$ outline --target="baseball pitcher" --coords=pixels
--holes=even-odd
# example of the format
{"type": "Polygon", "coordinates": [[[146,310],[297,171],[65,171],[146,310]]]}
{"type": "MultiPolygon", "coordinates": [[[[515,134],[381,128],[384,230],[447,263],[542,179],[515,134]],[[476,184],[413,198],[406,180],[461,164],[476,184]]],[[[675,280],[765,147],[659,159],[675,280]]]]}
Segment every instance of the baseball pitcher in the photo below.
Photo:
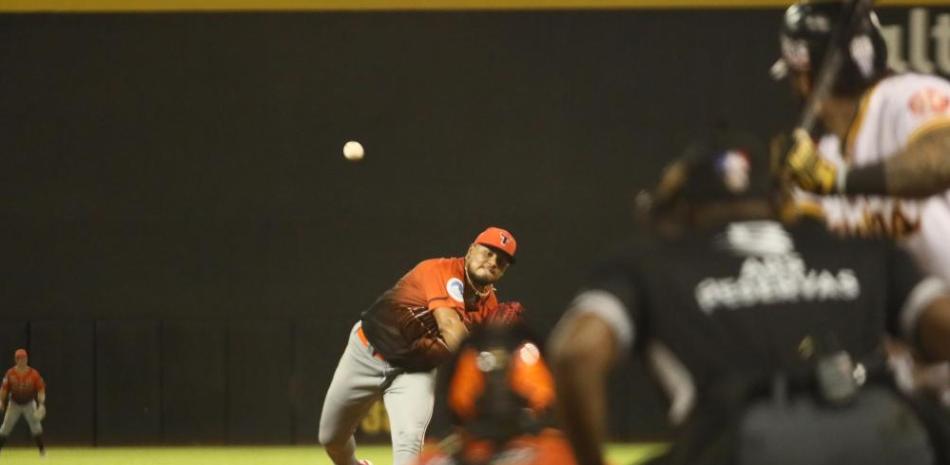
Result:
{"type": "Polygon", "coordinates": [[[369,461],[356,459],[354,433],[360,421],[375,400],[382,398],[390,419],[394,465],[408,465],[420,453],[425,432],[432,414],[435,368],[448,360],[474,325],[517,319],[521,309],[520,305],[499,305],[493,287],[514,261],[516,242],[512,234],[502,228],[490,227],[477,236],[464,257],[430,259],[422,261],[379,297],[354,326],[325,398],[320,423],[319,439],[335,465],[367,465],[369,461]]]}

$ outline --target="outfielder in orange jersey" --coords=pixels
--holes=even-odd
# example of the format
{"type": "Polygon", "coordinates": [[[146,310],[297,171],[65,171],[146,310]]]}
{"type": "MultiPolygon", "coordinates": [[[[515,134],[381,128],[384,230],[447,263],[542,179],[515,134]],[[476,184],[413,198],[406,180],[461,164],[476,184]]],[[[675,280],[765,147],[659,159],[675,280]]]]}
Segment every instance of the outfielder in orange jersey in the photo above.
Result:
{"type": "Polygon", "coordinates": [[[7,370],[0,387],[0,409],[5,411],[3,422],[0,426],[0,449],[20,417],[24,416],[41,455],[45,455],[45,449],[42,438],[42,428],[41,421],[45,414],[45,408],[46,392],[45,383],[38,371],[28,365],[28,355],[26,349],[17,349],[15,353],[15,366],[7,370]]]}
{"type": "Polygon", "coordinates": [[[471,328],[494,318],[500,310],[494,287],[514,260],[517,245],[513,236],[504,229],[492,227],[482,232],[469,247],[465,257],[423,260],[376,300],[352,329],[349,342],[339,363],[326,396],[320,420],[319,440],[335,465],[361,465],[369,462],[356,460],[353,435],[359,422],[376,400],[382,398],[389,416],[393,445],[394,465],[407,465],[415,460],[421,449],[424,435],[432,414],[435,368],[449,359],[471,328]]]}

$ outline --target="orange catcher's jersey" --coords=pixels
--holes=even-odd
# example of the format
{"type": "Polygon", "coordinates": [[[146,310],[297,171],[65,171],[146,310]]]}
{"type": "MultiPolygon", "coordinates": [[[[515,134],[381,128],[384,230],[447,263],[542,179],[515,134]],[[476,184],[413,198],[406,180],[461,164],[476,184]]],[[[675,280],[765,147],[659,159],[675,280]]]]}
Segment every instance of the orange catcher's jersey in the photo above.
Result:
{"type": "MultiPolygon", "coordinates": [[[[843,144],[834,136],[827,136],[820,141],[819,148],[823,155],[838,166],[858,167],[880,162],[904,149],[915,140],[935,128],[950,126],[950,82],[936,76],[908,73],[885,78],[865,94],[847,139],[843,144]]],[[[886,236],[900,240],[923,269],[950,282],[950,247],[946,246],[950,231],[950,190],[927,198],[918,200],[876,196],[841,196],[809,197],[811,201],[819,203],[830,228],[836,232],[852,236],[886,236]]]]}
{"type": "Polygon", "coordinates": [[[30,368],[25,372],[18,372],[15,367],[8,369],[2,383],[2,389],[9,393],[13,401],[19,404],[26,404],[34,400],[38,392],[45,390],[45,384],[43,379],[37,370],[30,368]]]}
{"type": "Polygon", "coordinates": [[[382,294],[371,307],[362,314],[362,327],[368,340],[381,355],[392,363],[402,357],[411,357],[410,349],[420,334],[412,329],[423,325],[433,334],[437,334],[438,328],[430,311],[439,308],[451,308],[455,310],[466,327],[470,328],[487,320],[499,305],[493,287],[483,296],[477,296],[468,286],[464,269],[464,258],[436,258],[422,261],[399,280],[393,287],[382,294]]]}

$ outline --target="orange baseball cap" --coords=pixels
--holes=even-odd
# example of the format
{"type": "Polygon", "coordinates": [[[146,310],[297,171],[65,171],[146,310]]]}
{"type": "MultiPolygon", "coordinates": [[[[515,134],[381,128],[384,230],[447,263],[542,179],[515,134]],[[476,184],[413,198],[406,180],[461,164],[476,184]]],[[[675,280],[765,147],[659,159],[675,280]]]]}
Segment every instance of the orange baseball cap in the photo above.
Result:
{"type": "Polygon", "coordinates": [[[515,263],[515,254],[517,247],[517,243],[513,235],[508,231],[504,229],[496,227],[489,227],[477,236],[474,242],[483,245],[502,251],[509,256],[511,262],[515,263]]]}
{"type": "Polygon", "coordinates": [[[23,358],[27,358],[28,354],[26,350],[21,348],[15,351],[15,359],[23,358]]]}

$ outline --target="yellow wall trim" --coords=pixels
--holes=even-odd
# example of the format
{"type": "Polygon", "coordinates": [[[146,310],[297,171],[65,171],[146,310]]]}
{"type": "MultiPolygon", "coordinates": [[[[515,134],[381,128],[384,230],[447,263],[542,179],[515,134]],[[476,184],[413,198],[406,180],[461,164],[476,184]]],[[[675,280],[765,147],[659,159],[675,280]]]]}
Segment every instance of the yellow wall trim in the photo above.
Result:
{"type": "MultiPolygon", "coordinates": [[[[515,10],[556,9],[606,9],[673,8],[780,8],[788,5],[791,1],[783,0],[189,0],[0,0],[0,12],[165,12],[188,11],[355,11],[378,10],[515,10]]],[[[877,6],[947,6],[947,0],[884,0],[877,2],[877,6]]]]}

